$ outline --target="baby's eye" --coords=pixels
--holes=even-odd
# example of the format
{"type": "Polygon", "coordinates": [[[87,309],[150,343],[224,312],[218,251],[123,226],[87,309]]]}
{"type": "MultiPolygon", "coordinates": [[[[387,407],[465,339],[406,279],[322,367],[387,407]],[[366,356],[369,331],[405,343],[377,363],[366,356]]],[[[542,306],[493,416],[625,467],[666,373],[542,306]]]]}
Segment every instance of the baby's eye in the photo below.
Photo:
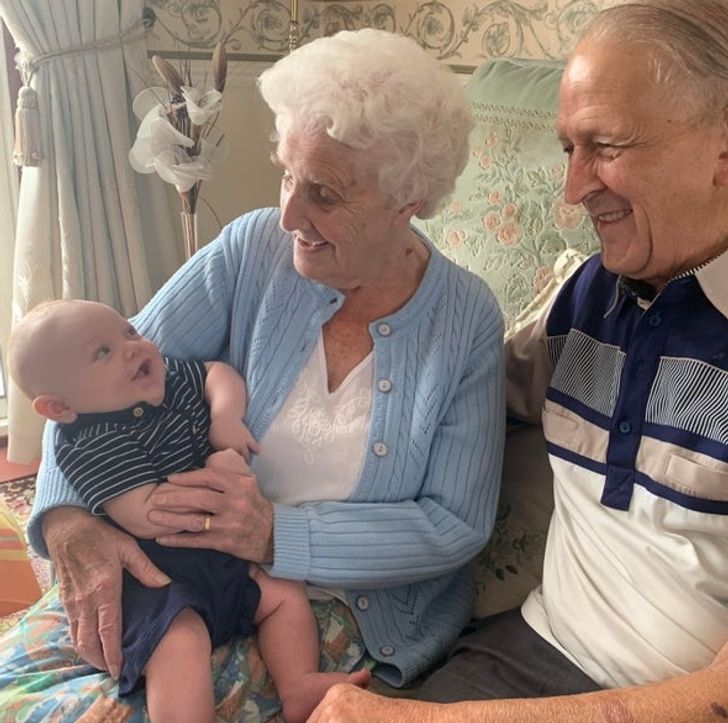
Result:
{"type": "Polygon", "coordinates": [[[93,355],[93,360],[95,361],[100,360],[107,355],[111,353],[111,348],[107,345],[100,345],[95,351],[93,355]]]}
{"type": "Polygon", "coordinates": [[[125,334],[129,337],[134,338],[140,335],[138,333],[134,327],[130,325],[127,329],[125,334]]]}

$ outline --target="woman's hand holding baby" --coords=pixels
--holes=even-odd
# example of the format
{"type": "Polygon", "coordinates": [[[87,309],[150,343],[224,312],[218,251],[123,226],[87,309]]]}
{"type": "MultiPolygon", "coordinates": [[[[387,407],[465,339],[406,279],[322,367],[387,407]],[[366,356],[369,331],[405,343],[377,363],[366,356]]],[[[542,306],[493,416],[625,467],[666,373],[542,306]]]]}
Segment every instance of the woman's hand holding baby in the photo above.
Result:
{"type": "Polygon", "coordinates": [[[114,677],[118,677],[122,664],[121,641],[121,602],[122,570],[126,569],[144,585],[150,587],[162,587],[171,580],[153,564],[140,549],[132,537],[79,507],[59,507],[47,512],[43,519],[44,535],[59,583],[60,597],[69,618],[72,642],[79,655],[94,667],[107,670],[114,677]]]}
{"type": "Polygon", "coordinates": [[[261,493],[253,474],[241,474],[216,465],[169,476],[168,483],[160,484],[150,498],[154,508],[148,514],[149,522],[187,531],[183,533],[166,535],[156,539],[160,544],[176,547],[207,548],[217,550],[258,563],[273,562],[273,505],[261,493]]]}

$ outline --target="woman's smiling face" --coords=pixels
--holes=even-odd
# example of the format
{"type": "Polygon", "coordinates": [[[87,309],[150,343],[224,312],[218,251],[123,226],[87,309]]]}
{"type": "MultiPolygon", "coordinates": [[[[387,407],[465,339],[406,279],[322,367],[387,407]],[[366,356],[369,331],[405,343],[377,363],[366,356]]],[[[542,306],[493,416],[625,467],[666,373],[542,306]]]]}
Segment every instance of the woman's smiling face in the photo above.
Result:
{"type": "Polygon", "coordinates": [[[611,271],[648,282],[658,289],[674,276],[720,253],[727,237],[718,210],[725,203],[722,177],[725,173],[726,139],[725,124],[717,120],[712,123],[697,120],[692,96],[677,102],[675,87],[670,92],[645,73],[645,47],[625,47],[609,41],[587,40],[580,45],[567,66],[561,87],[557,129],[569,158],[565,195],[568,203],[583,204],[590,216],[601,241],[603,264],[611,271]]]}
{"type": "Polygon", "coordinates": [[[281,137],[274,160],[283,172],[280,195],[281,227],[294,236],[294,267],[303,276],[344,291],[376,283],[386,271],[395,246],[392,239],[408,226],[409,216],[404,219],[391,198],[380,190],[376,171],[371,155],[349,147],[323,133],[313,134],[292,130],[281,137]]]}

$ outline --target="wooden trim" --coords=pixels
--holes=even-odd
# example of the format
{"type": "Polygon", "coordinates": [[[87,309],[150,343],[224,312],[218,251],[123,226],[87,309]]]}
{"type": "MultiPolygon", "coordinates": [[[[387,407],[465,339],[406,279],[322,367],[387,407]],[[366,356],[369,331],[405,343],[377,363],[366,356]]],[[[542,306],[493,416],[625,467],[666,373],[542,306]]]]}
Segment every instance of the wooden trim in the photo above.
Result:
{"type": "MultiPolygon", "coordinates": [[[[150,57],[157,55],[163,58],[173,60],[211,60],[212,56],[212,52],[202,51],[182,51],[160,50],[149,50],[147,54],[150,57]]],[[[234,53],[227,53],[227,57],[228,61],[273,63],[285,56],[278,54],[234,53]]],[[[449,64],[449,66],[455,73],[460,74],[471,75],[476,70],[476,66],[456,64],[449,64]]]]}

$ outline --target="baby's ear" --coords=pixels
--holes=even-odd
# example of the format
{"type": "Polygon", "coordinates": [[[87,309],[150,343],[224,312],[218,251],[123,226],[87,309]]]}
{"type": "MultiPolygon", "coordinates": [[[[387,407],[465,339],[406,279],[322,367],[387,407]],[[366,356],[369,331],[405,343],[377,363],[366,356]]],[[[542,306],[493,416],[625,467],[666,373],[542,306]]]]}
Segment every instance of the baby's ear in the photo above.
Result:
{"type": "Polygon", "coordinates": [[[55,422],[71,423],[77,418],[77,414],[70,408],[62,398],[54,395],[42,395],[33,399],[33,409],[39,414],[55,422]]]}

